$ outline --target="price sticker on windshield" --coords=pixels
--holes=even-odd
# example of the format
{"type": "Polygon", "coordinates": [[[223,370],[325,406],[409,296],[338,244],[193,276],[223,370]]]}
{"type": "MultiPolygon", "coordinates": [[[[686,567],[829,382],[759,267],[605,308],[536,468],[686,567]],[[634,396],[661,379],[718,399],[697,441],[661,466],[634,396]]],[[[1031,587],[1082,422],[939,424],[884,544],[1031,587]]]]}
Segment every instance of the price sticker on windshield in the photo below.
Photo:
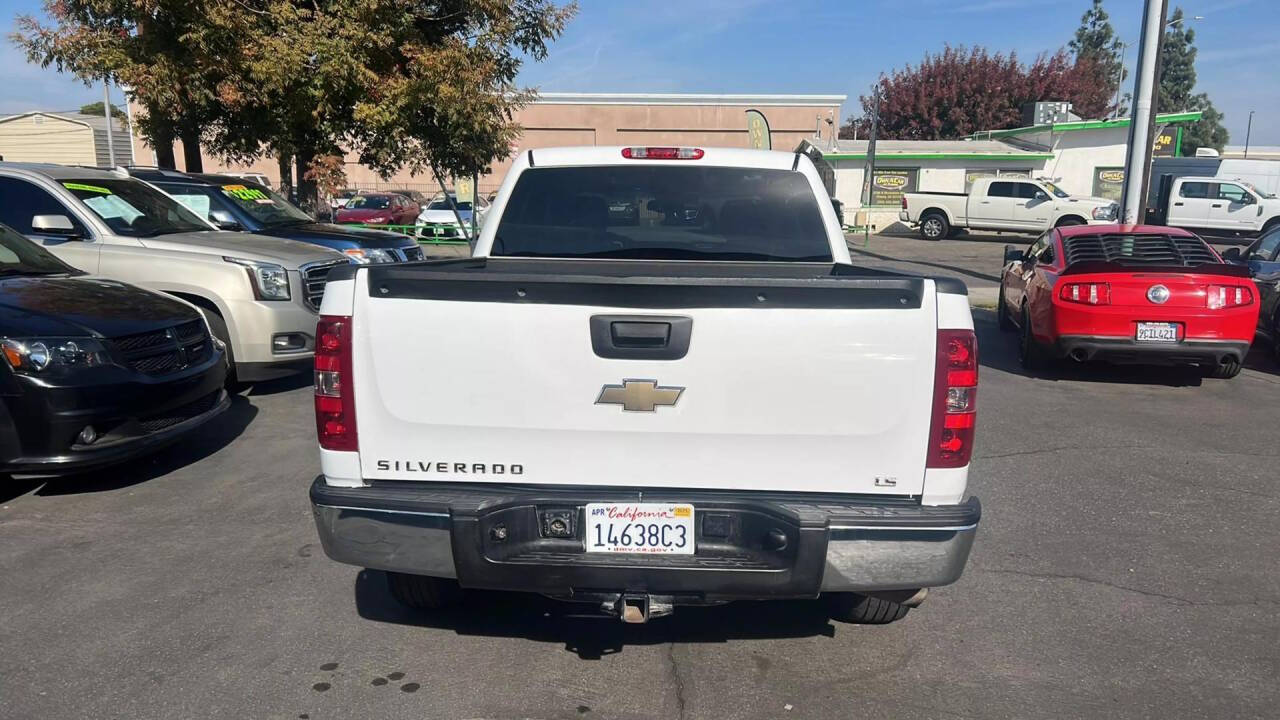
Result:
{"type": "Polygon", "coordinates": [[[235,198],[248,201],[254,201],[269,200],[265,193],[256,188],[250,188],[243,185],[226,185],[222,187],[224,193],[235,198]]]}

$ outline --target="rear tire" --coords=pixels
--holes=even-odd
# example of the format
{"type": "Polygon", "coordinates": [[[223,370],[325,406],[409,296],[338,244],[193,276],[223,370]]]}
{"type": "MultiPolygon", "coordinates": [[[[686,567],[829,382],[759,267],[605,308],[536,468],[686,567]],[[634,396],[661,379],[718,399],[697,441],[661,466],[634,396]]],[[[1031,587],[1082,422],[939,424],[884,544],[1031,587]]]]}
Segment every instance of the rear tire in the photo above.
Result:
{"type": "Polygon", "coordinates": [[[938,241],[948,236],[951,231],[951,227],[945,216],[937,212],[931,212],[923,216],[920,222],[920,234],[924,239],[932,241],[938,241]]]}
{"type": "Polygon", "coordinates": [[[1007,332],[1012,331],[1015,327],[1008,313],[1007,305],[1003,291],[1003,287],[998,287],[998,296],[996,312],[999,330],[1007,332]]]}
{"type": "Polygon", "coordinates": [[[440,609],[457,603],[461,597],[461,588],[455,580],[390,572],[386,574],[389,589],[393,597],[402,604],[413,609],[426,610],[440,609]]]}
{"type": "Polygon", "coordinates": [[[1019,347],[1019,361],[1022,368],[1028,371],[1036,371],[1044,369],[1047,363],[1044,349],[1035,338],[1032,329],[1029,310],[1024,306],[1022,310],[1021,321],[1021,329],[1019,347]]]}
{"type": "Polygon", "coordinates": [[[1237,360],[1231,360],[1215,365],[1206,367],[1204,373],[1206,377],[1221,379],[1229,379],[1233,378],[1239,374],[1242,368],[1241,362],[1237,360]]]}
{"type": "Polygon", "coordinates": [[[875,625],[892,623],[905,617],[911,609],[900,603],[855,593],[833,593],[830,598],[832,618],[849,623],[875,625]]]}

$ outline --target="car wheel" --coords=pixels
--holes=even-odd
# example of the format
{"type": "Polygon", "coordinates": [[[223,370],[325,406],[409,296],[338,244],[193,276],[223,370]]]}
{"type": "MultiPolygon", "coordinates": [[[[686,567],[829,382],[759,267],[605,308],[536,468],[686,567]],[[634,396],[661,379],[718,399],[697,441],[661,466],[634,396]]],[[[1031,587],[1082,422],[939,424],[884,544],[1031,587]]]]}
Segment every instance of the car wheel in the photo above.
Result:
{"type": "Polygon", "coordinates": [[[1060,227],[1077,226],[1086,224],[1084,220],[1076,217],[1066,217],[1059,221],[1056,226],[1060,227]]]}
{"type": "Polygon", "coordinates": [[[224,344],[228,365],[228,369],[224,384],[225,388],[230,392],[237,392],[242,386],[236,378],[234,353],[228,329],[224,319],[216,313],[204,307],[199,307],[200,312],[204,315],[213,335],[224,344]]]}
{"type": "Polygon", "coordinates": [[[1045,362],[1043,349],[1032,333],[1029,309],[1024,305],[1021,316],[1021,331],[1018,356],[1021,367],[1026,370],[1031,371],[1043,369],[1045,362]]]}
{"type": "Polygon", "coordinates": [[[1242,368],[1241,361],[1232,359],[1215,365],[1207,366],[1204,372],[1206,377],[1221,379],[1228,379],[1233,378],[1239,374],[1242,368]]]}
{"type": "Polygon", "coordinates": [[[910,608],[900,603],[855,593],[833,593],[830,597],[831,617],[840,621],[857,624],[887,624],[901,619],[907,615],[910,608]]]}
{"type": "Polygon", "coordinates": [[[998,296],[996,312],[999,329],[1003,331],[1012,331],[1015,327],[1009,315],[1002,285],[997,289],[998,296]]]}
{"type": "Polygon", "coordinates": [[[922,237],[927,240],[935,241],[940,240],[947,236],[951,229],[946,217],[938,213],[932,213],[927,215],[921,220],[920,227],[920,232],[922,237]]]}
{"type": "Polygon", "coordinates": [[[402,604],[411,608],[423,610],[437,610],[456,603],[461,599],[461,588],[455,580],[391,572],[387,572],[388,587],[393,597],[402,604]]]}

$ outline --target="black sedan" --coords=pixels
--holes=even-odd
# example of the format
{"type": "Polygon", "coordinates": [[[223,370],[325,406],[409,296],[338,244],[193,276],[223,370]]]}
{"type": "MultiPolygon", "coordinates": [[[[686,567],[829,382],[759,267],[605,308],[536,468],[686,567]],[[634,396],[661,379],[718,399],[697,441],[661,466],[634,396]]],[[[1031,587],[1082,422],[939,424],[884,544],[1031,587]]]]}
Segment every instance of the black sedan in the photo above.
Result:
{"type": "Polygon", "coordinates": [[[0,473],[54,475],[115,463],[157,449],[200,427],[226,409],[230,403],[223,386],[227,368],[222,343],[211,337],[202,315],[189,304],[124,283],[81,273],[6,226],[0,225],[0,384],[0,473]]]}
{"type": "Polygon", "coordinates": [[[1270,341],[1274,358],[1280,364],[1280,226],[1258,238],[1242,251],[1238,248],[1230,248],[1223,253],[1223,258],[1229,262],[1247,265],[1260,293],[1260,310],[1257,334],[1270,341]]]}

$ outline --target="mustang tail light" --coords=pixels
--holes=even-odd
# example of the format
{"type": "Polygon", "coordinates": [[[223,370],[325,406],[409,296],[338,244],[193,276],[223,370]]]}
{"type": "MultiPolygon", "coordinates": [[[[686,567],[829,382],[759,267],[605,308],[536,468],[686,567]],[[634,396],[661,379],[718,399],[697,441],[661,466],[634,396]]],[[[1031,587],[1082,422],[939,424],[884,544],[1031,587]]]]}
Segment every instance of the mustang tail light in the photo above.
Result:
{"type": "Polygon", "coordinates": [[[1109,283],[1065,283],[1060,287],[1059,298],[1064,301],[1094,305],[1109,305],[1111,300],[1109,283]]]}
{"type": "Polygon", "coordinates": [[[1207,299],[1206,303],[1208,309],[1218,309],[1244,306],[1252,304],[1254,299],[1252,290],[1246,286],[1209,285],[1207,289],[1207,299]]]}
{"type": "Polygon", "coordinates": [[[358,451],[358,441],[353,390],[351,318],[346,316],[321,315],[317,327],[314,361],[315,377],[315,393],[314,402],[318,440],[321,447],[329,450],[358,451]]]}
{"type": "Polygon", "coordinates": [[[704,156],[704,150],[699,148],[681,147],[627,147],[622,149],[622,157],[628,159],[682,160],[698,160],[704,156]]]}
{"type": "Polygon", "coordinates": [[[971,459],[976,419],[976,403],[978,376],[977,342],[973,330],[938,330],[937,342],[934,399],[926,467],[932,468],[954,468],[966,466],[971,459]]]}

